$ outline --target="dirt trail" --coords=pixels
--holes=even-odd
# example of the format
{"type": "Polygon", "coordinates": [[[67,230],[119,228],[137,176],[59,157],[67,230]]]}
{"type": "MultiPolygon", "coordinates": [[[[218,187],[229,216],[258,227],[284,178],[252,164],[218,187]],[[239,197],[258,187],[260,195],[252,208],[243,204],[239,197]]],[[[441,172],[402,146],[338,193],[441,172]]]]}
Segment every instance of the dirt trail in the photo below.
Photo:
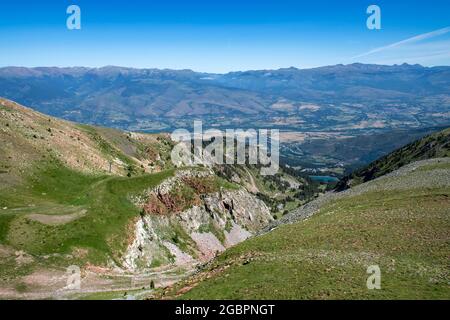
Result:
{"type": "Polygon", "coordinates": [[[259,192],[259,188],[257,186],[254,180],[253,176],[249,170],[245,167],[243,167],[247,174],[248,174],[250,182],[250,187],[248,191],[255,194],[259,192]]]}
{"type": "Polygon", "coordinates": [[[33,300],[42,299],[56,299],[60,300],[71,299],[84,299],[88,298],[103,299],[137,299],[148,296],[157,288],[166,287],[175,283],[194,272],[196,264],[186,265],[181,268],[177,266],[168,266],[164,268],[157,268],[139,273],[127,273],[120,270],[112,270],[97,268],[81,269],[80,289],[71,289],[67,287],[69,275],[65,269],[61,268],[39,269],[32,273],[21,278],[19,282],[34,290],[21,292],[17,290],[17,286],[3,286],[0,290],[0,299],[29,299],[33,300]],[[154,289],[150,284],[154,283],[154,289]]]}

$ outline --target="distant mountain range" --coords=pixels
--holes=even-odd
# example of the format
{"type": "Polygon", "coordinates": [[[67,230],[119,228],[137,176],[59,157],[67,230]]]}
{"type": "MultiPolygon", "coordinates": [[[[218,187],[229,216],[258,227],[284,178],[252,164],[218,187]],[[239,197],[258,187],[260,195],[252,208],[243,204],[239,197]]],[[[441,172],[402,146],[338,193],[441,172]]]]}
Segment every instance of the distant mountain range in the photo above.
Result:
{"type": "Polygon", "coordinates": [[[203,119],[207,126],[222,127],[278,127],[282,129],[300,131],[380,129],[406,127],[424,127],[445,125],[450,122],[450,67],[423,67],[419,65],[400,65],[392,66],[353,64],[306,69],[287,68],[276,70],[264,70],[213,74],[182,70],[136,69],[110,66],[99,68],[66,68],[46,67],[34,68],[12,67],[0,68],[0,95],[31,107],[41,112],[75,121],[133,130],[154,131],[165,131],[181,127],[189,127],[194,119],[203,119]]]}

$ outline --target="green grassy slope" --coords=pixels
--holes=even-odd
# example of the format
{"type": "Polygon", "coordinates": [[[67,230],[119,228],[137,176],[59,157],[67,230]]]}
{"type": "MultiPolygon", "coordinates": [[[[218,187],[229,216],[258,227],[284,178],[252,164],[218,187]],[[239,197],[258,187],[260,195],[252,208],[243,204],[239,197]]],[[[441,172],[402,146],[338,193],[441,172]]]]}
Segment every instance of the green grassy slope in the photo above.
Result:
{"type": "Polygon", "coordinates": [[[172,170],[150,175],[144,175],[130,178],[120,177],[86,175],[57,165],[37,170],[33,176],[26,179],[27,183],[15,188],[14,192],[2,193],[0,197],[0,220],[0,243],[11,246],[18,250],[22,250],[33,255],[64,254],[70,254],[79,249],[87,250],[83,256],[75,257],[84,262],[88,261],[92,263],[105,263],[108,257],[119,257],[127,245],[127,237],[129,233],[126,229],[129,223],[140,214],[138,208],[133,205],[128,197],[156,185],[172,174],[172,170]],[[47,220],[51,221],[51,216],[59,216],[75,214],[81,212],[86,213],[67,223],[51,224],[44,224],[31,218],[38,214],[50,216],[47,220]]]}
{"type": "MultiPolygon", "coordinates": [[[[131,202],[130,197],[156,185],[174,173],[169,160],[171,143],[167,136],[134,134],[111,129],[76,124],[49,117],[4,99],[0,99],[0,256],[6,252],[6,257],[14,256],[14,252],[22,252],[33,257],[38,266],[66,266],[71,264],[84,265],[88,264],[105,265],[112,260],[120,266],[122,253],[129,243],[134,231],[131,227],[140,214],[139,209],[131,202]],[[112,171],[108,172],[110,161],[112,171]]],[[[21,274],[23,267],[14,260],[1,259],[0,264],[0,279],[6,281],[21,274]]],[[[34,268],[33,264],[28,264],[25,274],[34,268]]]]}
{"type": "Polygon", "coordinates": [[[432,189],[394,193],[372,193],[336,202],[322,209],[319,214],[306,221],[281,227],[270,233],[250,240],[225,252],[204,275],[213,275],[210,279],[197,283],[197,279],[186,285],[195,287],[180,297],[184,299],[347,299],[352,298],[375,299],[417,299],[450,298],[448,283],[448,261],[449,245],[448,240],[450,201],[450,189],[432,189]],[[379,265],[381,269],[381,290],[368,290],[366,286],[367,270],[369,265],[379,265]]]}

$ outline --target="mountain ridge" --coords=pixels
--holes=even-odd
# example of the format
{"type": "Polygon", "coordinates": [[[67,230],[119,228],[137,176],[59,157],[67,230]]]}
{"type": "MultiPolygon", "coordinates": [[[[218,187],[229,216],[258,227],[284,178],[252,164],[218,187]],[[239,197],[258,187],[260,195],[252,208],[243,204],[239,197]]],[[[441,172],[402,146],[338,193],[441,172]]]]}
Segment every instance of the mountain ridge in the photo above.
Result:
{"type": "Polygon", "coordinates": [[[410,64],[408,63],[388,65],[384,64],[368,64],[355,62],[357,63],[345,64],[341,64],[329,65],[305,68],[301,68],[292,66],[288,67],[282,67],[275,69],[259,69],[237,70],[220,73],[215,72],[199,71],[191,69],[156,68],[148,67],[129,67],[117,65],[108,65],[95,67],[73,66],[68,66],[64,67],[58,66],[38,66],[30,67],[13,65],[0,67],[1,71],[8,70],[34,70],[38,71],[53,70],[76,70],[80,71],[105,70],[114,70],[118,71],[123,70],[131,70],[160,71],[187,72],[208,75],[220,75],[233,74],[257,72],[284,71],[297,71],[320,70],[328,70],[338,68],[350,67],[357,68],[368,68],[381,69],[385,68],[412,69],[410,68],[419,69],[425,68],[428,69],[440,69],[450,67],[445,65],[439,66],[424,66],[420,64],[410,64]]]}

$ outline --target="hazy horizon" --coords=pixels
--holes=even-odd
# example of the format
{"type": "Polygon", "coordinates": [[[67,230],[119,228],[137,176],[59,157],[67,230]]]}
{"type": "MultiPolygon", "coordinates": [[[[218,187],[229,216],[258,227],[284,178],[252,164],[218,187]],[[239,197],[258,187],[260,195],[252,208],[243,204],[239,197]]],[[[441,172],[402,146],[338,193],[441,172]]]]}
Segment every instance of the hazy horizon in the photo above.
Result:
{"type": "Polygon", "coordinates": [[[419,66],[425,68],[429,68],[450,67],[450,65],[441,65],[425,66],[419,63],[415,64],[405,63],[407,62],[396,64],[379,64],[373,63],[373,64],[358,62],[353,62],[355,63],[343,64],[323,65],[315,67],[307,67],[303,68],[294,66],[290,66],[282,67],[275,69],[264,68],[260,69],[247,69],[233,70],[226,72],[210,72],[185,68],[176,69],[172,68],[144,67],[133,67],[122,65],[114,65],[92,66],[75,65],[71,66],[51,66],[53,65],[45,66],[34,66],[12,65],[0,66],[0,69],[13,68],[17,68],[36,69],[45,68],[52,69],[50,68],[65,69],[75,69],[79,68],[92,69],[115,68],[127,69],[140,70],[158,70],[163,71],[167,70],[174,71],[191,71],[197,73],[216,74],[221,75],[229,73],[240,72],[265,71],[274,71],[290,69],[303,70],[307,70],[324,68],[331,67],[341,66],[362,65],[370,65],[374,66],[391,67],[406,65],[411,66],[419,66]]]}
{"type": "Polygon", "coordinates": [[[188,2],[173,0],[162,3],[143,1],[130,2],[119,0],[111,2],[78,0],[74,3],[67,1],[56,2],[47,0],[39,1],[20,0],[13,3],[0,3],[0,37],[9,49],[0,52],[0,66],[77,66],[98,67],[108,65],[124,65],[135,68],[190,69],[198,72],[219,73],[246,70],[270,70],[293,66],[302,69],[356,62],[387,65],[406,63],[428,66],[450,65],[450,30],[448,18],[450,2],[442,0],[436,0],[430,7],[425,0],[407,1],[344,1],[320,0],[315,2],[283,1],[266,0],[241,2],[233,0],[222,3],[200,0],[188,2]],[[66,25],[68,5],[77,4],[81,10],[81,30],[69,30],[66,25]],[[373,3],[381,8],[381,30],[368,30],[366,23],[369,15],[366,11],[373,3]]]}

